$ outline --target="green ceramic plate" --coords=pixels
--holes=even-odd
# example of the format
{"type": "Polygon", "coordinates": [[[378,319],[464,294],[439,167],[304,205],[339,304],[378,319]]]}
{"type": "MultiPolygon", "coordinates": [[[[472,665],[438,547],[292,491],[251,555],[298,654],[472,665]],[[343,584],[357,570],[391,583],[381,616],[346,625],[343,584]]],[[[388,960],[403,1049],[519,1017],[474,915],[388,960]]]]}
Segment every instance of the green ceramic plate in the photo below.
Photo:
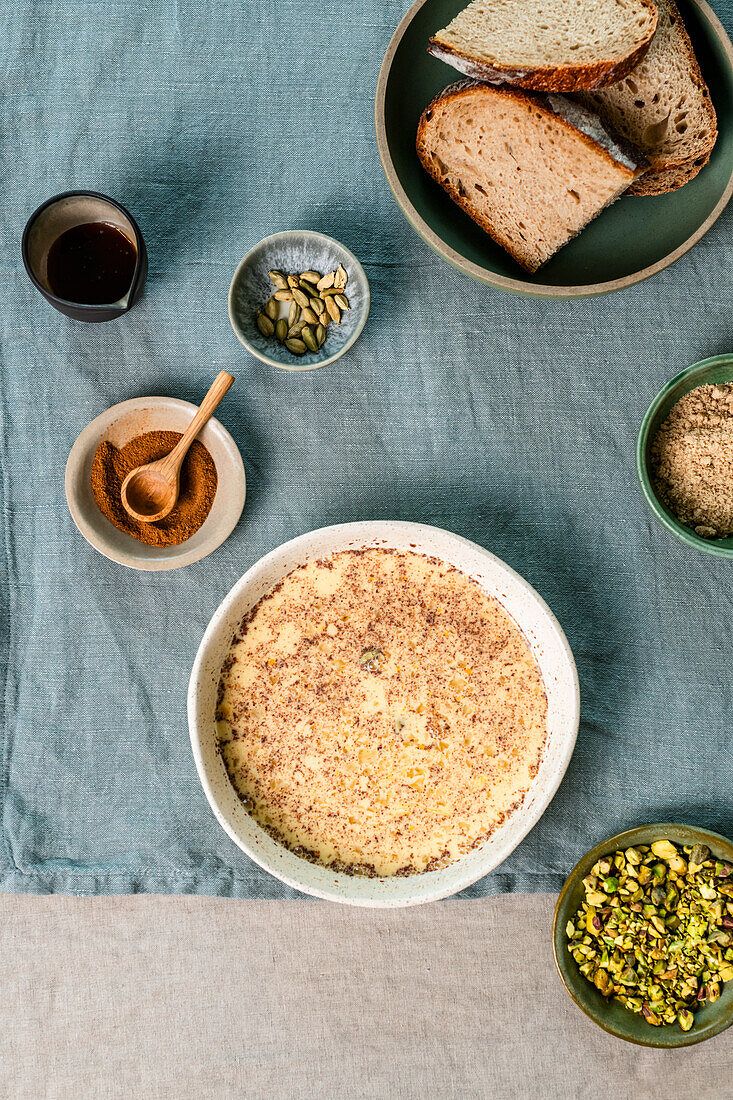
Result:
{"type": "Polygon", "coordinates": [[[421,167],[414,148],[419,117],[432,96],[461,75],[426,52],[428,37],[452,18],[464,5],[464,0],[417,0],[402,20],[385,55],[378,82],[375,109],[377,142],[385,173],[399,205],[417,232],[450,262],[473,277],[509,291],[548,297],[579,297],[606,292],[634,284],[672,264],[702,237],[721,213],[733,190],[733,47],[723,27],[705,0],[678,0],[718,115],[719,137],[710,162],[694,180],[676,192],[658,197],[624,197],[599,217],[534,276],[528,275],[457,207],[421,167]]]}
{"type": "Polygon", "coordinates": [[[584,856],[570,874],[559,896],[553,922],[553,948],[556,965],[565,988],[575,1002],[595,1023],[614,1036],[639,1045],[668,1048],[692,1045],[717,1035],[733,1024],[733,982],[725,983],[719,1000],[702,1008],[696,1015],[692,1029],[685,1034],[676,1024],[656,1027],[650,1025],[641,1017],[614,1001],[607,1002],[596,988],[583,977],[568,950],[565,929],[567,922],[578,909],[584,895],[582,880],[597,860],[603,855],[638,844],[650,844],[653,840],[668,839],[680,845],[706,844],[713,854],[728,861],[733,861],[733,843],[724,837],[704,829],[686,825],[664,823],[642,826],[617,834],[595,847],[584,856]]]}
{"type": "Polygon", "coordinates": [[[644,496],[652,511],[664,526],[686,544],[706,553],[733,559],[733,537],[714,539],[701,538],[695,531],[679,522],[675,514],[658,498],[650,472],[650,454],[653,441],[658,429],[678,400],[697,386],[728,383],[733,383],[733,355],[720,355],[697,363],[678,374],[662,389],[652,403],[644,418],[638,435],[636,457],[637,473],[644,496]]]}

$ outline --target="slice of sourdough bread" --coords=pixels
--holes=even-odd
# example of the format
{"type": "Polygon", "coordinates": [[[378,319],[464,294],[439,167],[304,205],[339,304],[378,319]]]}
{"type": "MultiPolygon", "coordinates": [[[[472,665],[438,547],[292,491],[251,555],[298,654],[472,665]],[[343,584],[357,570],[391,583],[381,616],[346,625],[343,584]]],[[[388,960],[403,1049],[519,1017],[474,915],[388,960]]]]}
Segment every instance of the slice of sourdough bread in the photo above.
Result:
{"type": "Polygon", "coordinates": [[[449,196],[526,270],[533,273],[631,185],[647,162],[625,143],[619,144],[591,112],[559,95],[540,96],[505,87],[498,87],[466,80],[447,87],[428,105],[420,120],[417,137],[417,153],[426,171],[445,189],[449,196]]]}
{"type": "Polygon", "coordinates": [[[428,50],[467,76],[494,83],[505,83],[533,90],[568,92],[599,87],[618,81],[635,67],[650,46],[657,24],[657,10],[652,0],[474,0],[447,25],[430,39],[428,50]]]}
{"type": "Polygon", "coordinates": [[[650,170],[631,187],[634,194],[660,194],[677,189],[693,178],[708,161],[717,138],[716,113],[680,14],[673,0],[658,0],[659,10],[658,30],[644,59],[624,80],[610,88],[580,96],[581,102],[597,112],[616,130],[640,148],[650,160],[650,170]]]}

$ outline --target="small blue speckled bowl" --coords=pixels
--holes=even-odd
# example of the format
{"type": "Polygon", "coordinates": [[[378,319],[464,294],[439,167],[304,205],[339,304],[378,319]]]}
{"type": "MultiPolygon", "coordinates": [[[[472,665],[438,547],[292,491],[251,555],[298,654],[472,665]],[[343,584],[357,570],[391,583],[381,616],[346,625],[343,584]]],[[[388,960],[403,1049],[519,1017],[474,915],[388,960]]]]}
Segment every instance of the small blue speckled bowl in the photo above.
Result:
{"type": "Polygon", "coordinates": [[[360,263],[350,251],[337,241],[320,233],[308,231],[286,231],[265,238],[246,255],[237,267],[230,287],[228,303],[229,317],[236,335],[249,352],[265,363],[291,371],[311,370],[331,363],[339,358],[355,343],[366,322],[370,307],[370,292],[367,277],[360,263]],[[286,274],[296,274],[312,269],[325,274],[337,268],[340,262],[349,275],[345,292],[351,308],[343,313],[341,324],[329,323],[325,342],[319,352],[296,356],[274,338],[265,338],[256,325],[256,315],[275,290],[268,274],[269,270],[279,270],[286,274]]]}

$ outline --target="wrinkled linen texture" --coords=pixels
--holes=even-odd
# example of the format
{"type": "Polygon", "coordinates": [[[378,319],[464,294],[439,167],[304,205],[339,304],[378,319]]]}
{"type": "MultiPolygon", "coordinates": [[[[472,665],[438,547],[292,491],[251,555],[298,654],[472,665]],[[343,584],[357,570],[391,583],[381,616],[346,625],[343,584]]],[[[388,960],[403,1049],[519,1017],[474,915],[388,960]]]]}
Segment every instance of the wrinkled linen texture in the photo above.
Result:
{"type": "MultiPolygon", "coordinates": [[[[636,484],[633,446],[643,412],[664,382],[689,363],[733,349],[731,209],[693,251],[657,277],[616,295],[574,302],[522,299],[474,283],[439,259],[410,229],[388,191],[373,138],[373,98],[380,61],[404,8],[401,2],[312,6],[274,0],[266,7],[234,1],[19,3],[3,14],[1,337],[5,701],[0,888],[16,891],[89,893],[188,892],[264,898],[295,895],[240,853],[216,823],[200,787],[189,744],[184,703],[190,668],[207,622],[232,585],[264,552],[311,528],[365,518],[409,519],[448,528],[487,547],[529,580],[559,616],[579,664],[583,718],[575,753],[561,788],[543,818],[501,868],[465,894],[555,890],[585,848],[618,829],[653,820],[682,820],[732,832],[733,606],[730,563],[698,554],[669,536],[651,516],[636,484]],[[247,505],[236,531],[212,556],[181,571],[145,574],[128,570],[98,555],[75,530],[64,499],[64,465],[74,438],[92,418],[117,401],[145,394],[171,394],[198,402],[221,367],[238,376],[218,415],[240,446],[248,476],[247,505]],[[236,262],[263,236],[284,228],[312,228],[337,236],[360,256],[371,283],[374,305],[356,348],[330,368],[300,375],[268,368],[246,354],[227,322],[226,295],[236,262]],[[21,229],[34,208],[51,195],[72,188],[93,188],[120,199],[138,219],[149,248],[151,273],[143,300],[127,317],[102,325],[79,324],[56,313],[30,285],[20,261],[21,229]]],[[[733,26],[733,2],[717,10],[733,26]]]]}

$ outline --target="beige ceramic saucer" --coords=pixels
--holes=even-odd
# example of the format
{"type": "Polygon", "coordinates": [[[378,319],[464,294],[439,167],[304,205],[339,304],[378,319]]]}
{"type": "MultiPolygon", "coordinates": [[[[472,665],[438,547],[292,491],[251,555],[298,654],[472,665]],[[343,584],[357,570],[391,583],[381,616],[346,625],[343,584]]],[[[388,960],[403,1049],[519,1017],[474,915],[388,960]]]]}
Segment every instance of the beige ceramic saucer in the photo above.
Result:
{"type": "Polygon", "coordinates": [[[141,397],[114,405],[91,422],[79,435],[72,448],[66,465],[65,490],[71,516],[82,535],[100,554],[124,566],[145,571],[159,571],[176,569],[202,559],[220,546],[234,529],[243,509],[246,492],[245,472],[241,456],[232,435],[215,419],[211,419],[197,437],[208,449],[216,466],[218,477],[218,487],[210,513],[197,532],[181,545],[161,548],[145,545],[113,526],[99,510],[92,494],[90,478],[94,452],[101,441],[109,441],[120,448],[136,436],[154,430],[183,432],[196,412],[196,406],[184,400],[164,397],[141,397]]]}

